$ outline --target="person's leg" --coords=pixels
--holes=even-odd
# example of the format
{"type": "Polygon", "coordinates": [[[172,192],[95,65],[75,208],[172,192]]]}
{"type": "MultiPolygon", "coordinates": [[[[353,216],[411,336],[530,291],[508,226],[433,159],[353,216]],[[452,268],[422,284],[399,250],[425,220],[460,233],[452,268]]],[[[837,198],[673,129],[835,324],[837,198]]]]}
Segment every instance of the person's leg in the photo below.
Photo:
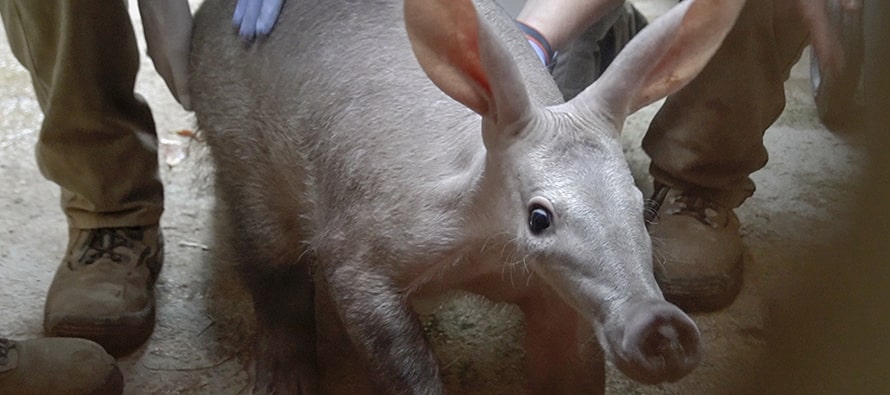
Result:
{"type": "Polygon", "coordinates": [[[777,119],[784,107],[784,82],[807,42],[807,29],[794,1],[749,0],[734,27],[714,57],[698,77],[681,90],[668,98],[653,120],[643,142],[643,148],[652,159],[650,170],[656,184],[650,227],[653,242],[656,278],[668,299],[687,310],[704,311],[719,309],[732,302],[740,289],[743,253],[738,220],[732,211],[754,192],[754,185],[748,175],[766,165],[767,153],[762,142],[763,132],[777,119]]]}
{"type": "Polygon", "coordinates": [[[647,24],[646,19],[635,8],[632,3],[621,0],[593,0],[589,1],[561,0],[556,2],[545,0],[527,0],[516,19],[517,24],[526,35],[532,47],[544,64],[549,69],[566,100],[571,99],[596,79],[632,37],[647,24]]]}
{"type": "Polygon", "coordinates": [[[121,394],[123,390],[123,378],[114,358],[106,353],[99,344],[83,339],[61,338],[47,338],[19,341],[0,338],[0,394],[121,394]]]}
{"type": "Polygon", "coordinates": [[[570,100],[591,84],[602,74],[618,53],[635,35],[647,25],[645,17],[635,8],[631,2],[625,2],[622,6],[615,9],[600,20],[592,24],[575,39],[565,45],[560,49],[552,73],[553,77],[565,99],[570,100]]]}
{"type": "Polygon", "coordinates": [[[30,71],[36,95],[45,116],[36,149],[37,160],[42,173],[61,187],[62,206],[71,228],[68,249],[47,296],[45,329],[52,335],[86,337],[97,341],[114,353],[125,352],[142,343],[152,331],[154,311],[153,283],[161,266],[163,252],[158,222],[163,208],[163,192],[158,173],[157,139],[149,107],[133,91],[139,63],[135,37],[124,1],[96,2],[89,0],[48,0],[44,1],[0,0],[0,10],[12,50],[19,61],[30,71]]]}

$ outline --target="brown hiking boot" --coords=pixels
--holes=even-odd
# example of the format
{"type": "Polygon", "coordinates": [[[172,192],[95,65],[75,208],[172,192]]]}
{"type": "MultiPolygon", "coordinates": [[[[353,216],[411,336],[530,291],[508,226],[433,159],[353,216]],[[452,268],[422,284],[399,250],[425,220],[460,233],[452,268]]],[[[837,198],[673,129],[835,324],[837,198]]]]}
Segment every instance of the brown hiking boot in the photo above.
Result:
{"type": "Polygon", "coordinates": [[[123,389],[123,378],[114,358],[106,353],[98,344],[85,339],[67,338],[45,338],[22,341],[16,341],[0,338],[0,394],[62,394],[71,395],[94,394],[121,394],[123,389]]]}
{"type": "Polygon", "coordinates": [[[655,277],[666,299],[687,312],[708,312],[718,310],[731,304],[741,289],[742,275],[743,246],[739,232],[739,221],[732,210],[708,199],[665,186],[657,186],[647,213],[648,228],[653,244],[653,266],[655,277]]]}
{"type": "Polygon", "coordinates": [[[77,337],[93,340],[103,346],[111,354],[117,356],[133,351],[147,340],[153,329],[155,313],[155,301],[153,286],[163,262],[163,240],[159,227],[155,225],[146,227],[86,229],[70,229],[68,250],[50,286],[46,300],[44,325],[46,333],[52,336],[77,337]]]}

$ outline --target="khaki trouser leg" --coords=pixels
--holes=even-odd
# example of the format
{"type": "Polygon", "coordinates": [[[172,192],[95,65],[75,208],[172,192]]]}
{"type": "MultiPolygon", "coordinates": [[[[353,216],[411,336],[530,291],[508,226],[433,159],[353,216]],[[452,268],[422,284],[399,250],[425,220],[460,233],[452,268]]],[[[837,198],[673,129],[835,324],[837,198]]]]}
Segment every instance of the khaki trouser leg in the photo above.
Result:
{"type": "Polygon", "coordinates": [[[737,23],[709,64],[689,85],[668,98],[651,123],[642,145],[652,159],[650,171],[658,182],[684,189],[692,189],[729,207],[737,207],[754,192],[754,184],[748,175],[764,166],[767,160],[767,152],[762,143],[763,132],[780,116],[785,104],[783,83],[808,40],[807,29],[794,1],[780,0],[748,0],[737,23]]]}
{"type": "Polygon", "coordinates": [[[37,161],[43,175],[61,186],[61,204],[72,228],[90,228],[149,225],[158,223],[163,207],[163,190],[158,174],[157,139],[150,109],[134,92],[135,77],[139,64],[137,43],[124,1],[68,0],[0,0],[0,10],[12,50],[19,61],[30,71],[34,88],[44,116],[36,151],[37,161]]]}

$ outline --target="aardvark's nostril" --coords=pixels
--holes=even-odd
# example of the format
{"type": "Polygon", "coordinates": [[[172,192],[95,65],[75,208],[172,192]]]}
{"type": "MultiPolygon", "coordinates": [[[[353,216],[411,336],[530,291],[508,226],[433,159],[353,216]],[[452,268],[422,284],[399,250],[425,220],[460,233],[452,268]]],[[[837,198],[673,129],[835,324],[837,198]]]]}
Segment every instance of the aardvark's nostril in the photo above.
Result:
{"type": "Polygon", "coordinates": [[[674,355],[683,353],[683,347],[680,340],[678,331],[672,325],[660,325],[657,329],[650,334],[643,344],[642,350],[646,356],[663,356],[674,355]]]}
{"type": "Polygon", "coordinates": [[[673,380],[677,377],[682,377],[689,368],[688,356],[681,340],[680,334],[674,326],[665,324],[660,325],[648,335],[641,347],[641,351],[649,362],[652,368],[663,370],[666,380],[673,380]]]}
{"type": "Polygon", "coordinates": [[[700,359],[700,333],[692,320],[678,308],[664,301],[651,300],[642,302],[632,308],[625,323],[620,357],[616,364],[628,376],[638,381],[652,384],[665,381],[675,381],[683,377],[697,365],[700,359]]]}
{"type": "Polygon", "coordinates": [[[660,370],[664,380],[669,381],[674,381],[684,376],[696,364],[697,358],[695,347],[687,351],[694,355],[688,354],[681,334],[673,324],[660,324],[646,336],[640,348],[651,369],[660,370]]]}

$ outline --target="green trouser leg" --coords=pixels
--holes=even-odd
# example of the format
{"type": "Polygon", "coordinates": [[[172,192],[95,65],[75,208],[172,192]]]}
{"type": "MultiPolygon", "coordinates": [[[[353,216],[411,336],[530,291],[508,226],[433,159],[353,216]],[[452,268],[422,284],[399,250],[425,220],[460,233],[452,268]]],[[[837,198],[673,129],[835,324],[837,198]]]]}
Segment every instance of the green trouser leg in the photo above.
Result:
{"type": "Polygon", "coordinates": [[[66,0],[0,0],[0,12],[14,56],[30,71],[36,95],[44,115],[36,151],[37,162],[43,175],[61,186],[61,205],[72,227],[84,229],[104,227],[139,226],[157,224],[163,210],[163,188],[158,174],[157,137],[149,106],[133,92],[139,62],[138,49],[126,5],[124,1],[66,0]]]}
{"type": "Polygon", "coordinates": [[[712,60],[690,84],[668,98],[653,120],[641,146],[652,159],[650,170],[656,181],[685,190],[697,190],[696,195],[710,198],[728,207],[737,207],[754,192],[754,184],[749,175],[764,166],[767,160],[767,152],[763,144],[763,133],[780,115],[785,106],[784,83],[808,40],[808,32],[795,1],[777,0],[748,0],[737,22],[712,60]]]}

